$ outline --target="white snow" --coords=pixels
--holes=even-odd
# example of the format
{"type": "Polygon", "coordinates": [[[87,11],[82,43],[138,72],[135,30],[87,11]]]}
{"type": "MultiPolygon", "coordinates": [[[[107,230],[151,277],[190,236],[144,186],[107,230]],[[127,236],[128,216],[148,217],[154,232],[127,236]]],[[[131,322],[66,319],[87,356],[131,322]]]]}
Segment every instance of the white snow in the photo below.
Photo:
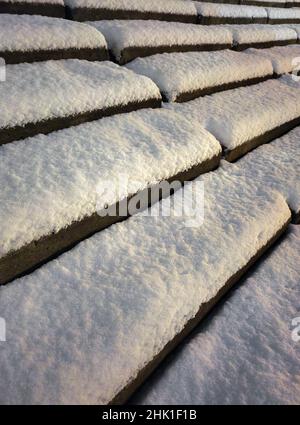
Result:
{"type": "Polygon", "coordinates": [[[237,162],[237,165],[245,176],[252,181],[257,181],[267,187],[275,189],[281,192],[294,212],[300,212],[300,126],[269,144],[260,147],[253,151],[237,162]]]}
{"type": "Polygon", "coordinates": [[[300,20],[300,8],[266,8],[267,13],[269,19],[274,20],[287,19],[291,19],[300,20]]]}
{"type": "Polygon", "coordinates": [[[160,109],[156,110],[147,109],[127,114],[114,116],[50,134],[46,136],[40,135],[33,138],[3,146],[1,150],[0,165],[1,198],[0,205],[0,256],[4,255],[46,235],[59,231],[72,223],[96,212],[97,205],[112,204],[152,184],[176,175],[221,153],[221,148],[215,138],[196,123],[174,112],[160,109]],[[96,192],[107,182],[111,182],[111,189],[106,193],[96,192]],[[124,181],[119,193],[112,188],[117,184],[118,177],[124,181]],[[127,178],[128,185],[124,184],[127,178]]]}
{"type": "Polygon", "coordinates": [[[234,45],[238,45],[267,42],[297,40],[297,34],[293,29],[286,26],[278,25],[249,24],[251,25],[235,25],[225,26],[226,28],[230,28],[232,32],[234,45]]]}
{"type": "Polygon", "coordinates": [[[172,358],[169,363],[154,376],[132,401],[136,404],[168,404],[255,405],[300,404],[299,342],[293,341],[293,335],[299,338],[299,322],[300,312],[299,307],[300,289],[299,285],[300,265],[299,259],[300,251],[300,226],[291,226],[286,237],[255,270],[229,297],[218,309],[205,325],[199,328],[181,349],[172,358]]]}
{"type": "Polygon", "coordinates": [[[196,7],[199,14],[206,17],[241,18],[267,18],[267,13],[265,8],[261,7],[240,5],[227,4],[209,3],[195,2],[196,7]]]}
{"type": "MultiPolygon", "coordinates": [[[[25,404],[106,403],[132,380],[142,368],[174,338],[197,312],[200,306],[214,297],[227,280],[245,265],[253,256],[289,220],[290,212],[281,195],[244,179],[227,168],[201,177],[205,187],[205,221],[200,227],[186,227],[185,217],[157,217],[135,216],[127,221],[113,226],[79,245],[74,249],[30,275],[0,289],[0,311],[7,324],[7,342],[1,346],[0,365],[1,369],[0,392],[0,404],[25,404]]],[[[175,194],[176,203],[182,196],[182,190],[175,194]]],[[[159,205],[151,210],[157,213],[159,205]]],[[[170,203],[165,199],[163,206],[170,203]]]]}
{"type": "Polygon", "coordinates": [[[7,65],[6,70],[6,81],[0,85],[0,128],[11,127],[28,123],[34,123],[51,118],[66,117],[90,111],[128,104],[132,102],[139,102],[149,99],[160,99],[160,92],[156,85],[149,79],[136,74],[111,62],[93,62],[73,59],[75,60],[49,61],[31,64],[7,65]]]}
{"type": "Polygon", "coordinates": [[[249,49],[244,52],[257,56],[264,57],[270,60],[272,63],[275,73],[279,75],[291,72],[298,69],[299,65],[300,57],[300,47],[298,43],[294,45],[282,46],[276,46],[271,48],[265,49],[249,49]]]}
{"type": "Polygon", "coordinates": [[[154,55],[146,58],[140,58],[136,59],[127,65],[128,68],[138,73],[146,76],[152,79],[158,86],[163,94],[167,97],[168,101],[176,101],[177,96],[181,94],[228,83],[241,81],[253,78],[262,77],[273,74],[272,64],[270,60],[260,57],[253,57],[245,54],[228,50],[213,52],[194,52],[163,54],[154,55]]]}
{"type": "Polygon", "coordinates": [[[299,41],[300,37],[300,24],[283,24],[282,26],[291,28],[292,29],[295,31],[296,31],[298,38],[299,41]]]}
{"type": "Polygon", "coordinates": [[[213,26],[205,27],[198,25],[180,23],[157,21],[150,20],[146,21],[133,20],[123,21],[114,20],[112,21],[97,21],[88,23],[101,31],[104,35],[110,48],[119,60],[123,49],[130,47],[148,47],[182,45],[184,46],[189,45],[218,44],[232,44],[232,36],[229,28],[218,26],[213,26]]]}
{"type": "Polygon", "coordinates": [[[195,6],[192,2],[188,2],[180,0],[137,0],[139,1],[133,0],[65,0],[65,4],[73,8],[90,8],[112,10],[141,11],[139,12],[153,12],[170,14],[193,15],[197,15],[195,6]]]}
{"type": "MultiPolygon", "coordinates": [[[[298,75],[286,74],[281,77],[280,76],[280,81],[285,84],[294,89],[299,90],[300,88],[300,80],[298,75]]],[[[296,67],[295,71],[299,70],[299,63],[297,60],[298,65],[296,67]]]]}
{"type": "Polygon", "coordinates": [[[106,48],[106,42],[102,34],[94,28],[84,24],[63,19],[34,15],[0,14],[0,51],[14,51],[49,50],[75,48],[106,48]]]}
{"type": "Polygon", "coordinates": [[[291,87],[282,80],[271,80],[252,86],[240,88],[207,96],[182,104],[164,104],[166,108],[174,110],[184,115],[197,120],[202,125],[218,139],[225,148],[231,150],[264,133],[300,116],[300,100],[299,91],[291,87]]]}

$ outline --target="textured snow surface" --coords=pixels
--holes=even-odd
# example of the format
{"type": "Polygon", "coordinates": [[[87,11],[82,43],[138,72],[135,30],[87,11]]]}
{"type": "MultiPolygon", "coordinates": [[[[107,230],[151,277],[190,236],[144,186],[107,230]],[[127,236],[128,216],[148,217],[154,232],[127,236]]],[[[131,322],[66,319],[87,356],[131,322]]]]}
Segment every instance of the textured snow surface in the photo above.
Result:
{"type": "Polygon", "coordinates": [[[127,21],[117,20],[111,21],[97,21],[88,23],[101,31],[104,35],[110,48],[116,57],[120,59],[121,51],[127,47],[148,47],[182,45],[224,44],[232,44],[232,37],[231,32],[228,27],[222,26],[203,26],[190,24],[166,22],[149,20],[150,21],[129,20],[127,21]]]}
{"type": "Polygon", "coordinates": [[[63,19],[47,17],[35,15],[31,16],[27,15],[0,14],[0,51],[13,51],[17,50],[21,51],[42,50],[49,50],[73,48],[102,48],[106,47],[106,41],[101,33],[88,25],[63,19]]]}
{"type": "Polygon", "coordinates": [[[126,10],[130,11],[153,12],[164,13],[169,14],[196,15],[196,10],[195,6],[192,2],[188,2],[180,0],[118,0],[65,0],[65,4],[73,8],[98,8],[112,10],[126,10]]]}
{"type": "Polygon", "coordinates": [[[300,24],[290,24],[286,25],[285,23],[285,26],[287,26],[295,30],[298,36],[298,40],[300,37],[300,24]]]}
{"type": "Polygon", "coordinates": [[[173,176],[221,153],[221,147],[214,137],[206,131],[198,124],[172,111],[148,109],[104,119],[50,134],[46,136],[42,135],[1,147],[0,165],[1,198],[0,205],[0,255],[3,255],[41,237],[57,231],[84,217],[89,216],[96,212],[97,203],[110,205],[139,190],[144,189],[147,185],[173,176]],[[97,196],[97,191],[107,182],[111,182],[111,190],[97,196]],[[119,194],[112,189],[118,178],[124,181],[119,194]],[[125,185],[125,176],[129,181],[129,186],[125,185]]]}
{"type": "Polygon", "coordinates": [[[237,164],[246,177],[254,181],[262,182],[266,187],[273,188],[281,192],[294,212],[300,212],[300,127],[297,127],[286,135],[269,144],[260,147],[250,153],[240,160],[237,164]]]}
{"type": "Polygon", "coordinates": [[[195,2],[196,7],[199,14],[206,17],[220,17],[251,18],[266,18],[267,14],[266,9],[262,7],[239,5],[225,4],[209,3],[195,2]]]}
{"type": "Polygon", "coordinates": [[[64,5],[64,0],[1,0],[1,2],[12,3],[14,4],[19,3],[31,3],[39,5],[46,4],[55,4],[64,5]]]}
{"type": "Polygon", "coordinates": [[[52,61],[30,64],[8,65],[6,69],[6,81],[0,84],[0,128],[21,125],[31,122],[37,122],[47,119],[70,116],[94,110],[106,108],[161,97],[158,88],[150,79],[136,74],[111,62],[93,62],[74,59],[70,60],[52,61]]]}
{"type": "Polygon", "coordinates": [[[286,26],[278,25],[271,25],[253,24],[248,25],[237,25],[223,26],[231,29],[233,37],[234,44],[237,45],[242,44],[257,43],[275,41],[293,40],[297,40],[297,35],[295,31],[291,28],[286,26]]]}
{"type": "Polygon", "coordinates": [[[141,404],[259,404],[300,404],[299,342],[294,342],[292,338],[292,320],[300,315],[299,303],[300,293],[299,279],[300,271],[300,226],[291,226],[285,238],[240,286],[232,292],[226,302],[221,305],[205,325],[199,328],[181,349],[177,351],[168,364],[156,374],[137,395],[133,402],[141,404]]]}
{"type": "MultiPolygon", "coordinates": [[[[207,174],[200,179],[205,184],[205,218],[202,226],[186,227],[185,217],[156,217],[135,216],[96,235],[34,273],[0,289],[0,308],[7,325],[7,341],[1,348],[0,402],[4,404],[31,403],[107,403],[173,338],[198,311],[200,305],[213,297],[230,277],[245,265],[253,256],[288,220],[290,213],[281,195],[245,180],[227,167],[217,172],[207,174]]],[[[182,191],[175,193],[175,201],[182,197],[182,191]]],[[[170,202],[166,199],[162,202],[163,208],[170,202]]],[[[151,210],[157,213],[159,204],[151,210]]]]}
{"type": "Polygon", "coordinates": [[[300,116],[300,84],[298,88],[289,86],[284,80],[271,80],[252,86],[240,88],[207,96],[182,104],[164,104],[165,107],[176,111],[191,118],[195,119],[217,138],[223,146],[230,150],[235,148],[252,139],[263,134],[272,129],[300,116]]]}
{"type": "Polygon", "coordinates": [[[161,91],[169,101],[175,101],[177,96],[180,94],[228,83],[240,81],[273,74],[272,63],[267,59],[260,57],[254,58],[244,53],[235,52],[230,50],[213,52],[195,52],[163,54],[154,55],[146,58],[138,58],[127,65],[128,68],[138,73],[149,77],[157,84],[161,91]]]}
{"type": "MultiPolygon", "coordinates": [[[[299,77],[291,74],[284,74],[281,78],[280,76],[280,81],[289,86],[290,87],[295,88],[293,89],[299,90],[300,88],[300,82],[299,77]]],[[[299,68],[298,66],[297,68],[299,68]]]]}
{"type": "Polygon", "coordinates": [[[266,9],[269,19],[300,19],[300,8],[266,8],[266,9]]]}
{"type": "Polygon", "coordinates": [[[272,63],[275,73],[279,74],[289,73],[299,68],[300,48],[299,44],[283,46],[276,46],[271,48],[265,49],[249,49],[245,52],[257,56],[264,57],[270,60],[272,63]]]}

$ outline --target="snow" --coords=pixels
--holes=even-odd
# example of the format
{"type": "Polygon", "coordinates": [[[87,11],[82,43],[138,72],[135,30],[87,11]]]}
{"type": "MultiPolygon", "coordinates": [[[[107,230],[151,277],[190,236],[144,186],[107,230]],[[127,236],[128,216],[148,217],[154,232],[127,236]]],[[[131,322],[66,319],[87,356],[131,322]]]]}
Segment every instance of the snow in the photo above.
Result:
{"type": "Polygon", "coordinates": [[[209,3],[195,2],[196,7],[199,14],[206,17],[240,18],[267,18],[267,13],[265,8],[261,7],[250,6],[240,5],[227,4],[209,3]]]}
{"type": "Polygon", "coordinates": [[[6,70],[7,77],[5,83],[0,85],[0,95],[2,107],[0,109],[0,129],[30,123],[36,123],[43,120],[61,117],[67,117],[82,113],[116,106],[125,105],[131,102],[139,102],[149,99],[161,98],[158,88],[150,79],[138,75],[128,70],[110,62],[93,62],[74,59],[74,60],[49,61],[31,64],[7,65],[6,70]]]}
{"type": "Polygon", "coordinates": [[[293,29],[295,31],[296,31],[298,38],[299,40],[300,38],[300,24],[285,24],[281,26],[292,28],[290,29],[293,29]]]}
{"type": "Polygon", "coordinates": [[[285,19],[291,19],[300,20],[300,8],[266,8],[267,14],[268,14],[268,18],[272,20],[285,19]]]}
{"type": "Polygon", "coordinates": [[[295,128],[284,136],[276,140],[271,143],[258,148],[241,159],[237,164],[244,175],[252,181],[257,181],[264,184],[264,186],[278,190],[284,197],[294,212],[300,212],[300,188],[299,184],[300,178],[300,127],[295,128]]]}
{"type": "Polygon", "coordinates": [[[190,24],[166,22],[149,20],[150,21],[129,20],[123,21],[114,20],[112,21],[97,21],[88,23],[101,31],[104,35],[108,43],[109,47],[113,52],[116,58],[119,60],[123,49],[130,47],[148,47],[182,45],[185,46],[189,45],[218,44],[232,44],[232,36],[229,29],[221,26],[204,26],[190,24]]]}
{"type": "Polygon", "coordinates": [[[296,323],[292,324],[292,320],[300,316],[299,306],[300,290],[299,284],[300,266],[299,258],[300,252],[300,227],[291,226],[287,236],[229,297],[218,309],[205,325],[199,328],[187,342],[153,378],[146,385],[137,395],[132,402],[136,404],[166,404],[257,405],[300,404],[299,343],[293,340],[292,334],[297,332],[296,323]]]}
{"type": "MultiPolygon", "coordinates": [[[[149,217],[137,215],[122,223],[115,225],[80,244],[76,248],[44,266],[34,273],[0,289],[0,311],[7,324],[7,342],[1,346],[0,365],[1,369],[0,392],[0,404],[72,404],[107,403],[136,376],[139,371],[172,340],[195,315],[202,304],[212,299],[228,279],[244,266],[253,256],[289,220],[290,212],[281,195],[245,180],[226,167],[217,172],[207,174],[200,179],[205,184],[205,220],[201,226],[186,227],[185,217],[149,217]]],[[[175,194],[175,203],[182,197],[182,190],[175,194]]],[[[166,199],[162,203],[164,208],[169,203],[166,199]]],[[[157,213],[157,204],[151,213],[157,213]]]]}
{"type": "MultiPolygon", "coordinates": [[[[299,90],[300,88],[300,83],[299,76],[290,74],[286,74],[281,77],[280,76],[280,81],[288,86],[297,90],[299,90]]],[[[296,68],[295,71],[299,70],[299,61],[297,66],[296,64],[296,68]]]]}
{"type": "Polygon", "coordinates": [[[248,79],[262,77],[273,74],[273,70],[271,62],[267,59],[260,57],[253,57],[245,54],[228,50],[213,52],[195,52],[163,54],[154,55],[146,58],[137,58],[126,66],[137,73],[150,77],[157,85],[169,101],[176,101],[177,96],[183,93],[193,92],[197,90],[233,82],[243,81],[248,79]]]}
{"type": "Polygon", "coordinates": [[[268,59],[272,61],[273,68],[275,73],[279,75],[282,74],[289,73],[296,69],[299,65],[299,62],[297,65],[297,58],[300,58],[300,46],[297,44],[293,45],[283,46],[276,46],[271,48],[265,49],[249,49],[245,52],[253,55],[263,57],[268,59]]]}
{"type": "Polygon", "coordinates": [[[221,147],[214,137],[206,131],[198,124],[174,112],[160,109],[156,110],[147,109],[127,114],[118,115],[49,134],[2,146],[0,160],[1,201],[0,206],[0,256],[4,255],[42,237],[58,231],[79,220],[96,212],[99,203],[111,205],[133,193],[143,189],[148,185],[171,177],[221,153],[221,147]],[[112,189],[107,193],[96,192],[107,183],[116,184],[120,177],[125,183],[125,176],[129,183],[120,188],[120,194],[112,189]]]}
{"type": "Polygon", "coordinates": [[[231,150],[259,136],[264,134],[268,131],[296,118],[300,117],[300,100],[299,91],[285,83],[284,80],[271,80],[252,86],[240,88],[207,96],[182,104],[165,104],[163,107],[174,110],[197,121],[202,125],[218,139],[225,148],[231,150]]]}
{"type": "Polygon", "coordinates": [[[293,29],[286,26],[276,25],[250,24],[252,25],[235,25],[225,26],[226,28],[230,28],[232,32],[234,44],[239,45],[265,42],[280,41],[297,40],[297,34],[293,29]]]}
{"type": "Polygon", "coordinates": [[[65,4],[73,8],[90,8],[112,10],[122,10],[146,12],[153,12],[170,14],[191,15],[196,15],[196,9],[193,3],[179,0],[164,0],[163,2],[160,0],[90,0],[65,0],[65,4]]]}
{"type": "Polygon", "coordinates": [[[0,14],[0,52],[9,51],[53,50],[58,49],[79,48],[106,48],[106,42],[102,34],[94,28],[84,24],[63,19],[35,15],[31,16],[27,15],[0,14]]]}

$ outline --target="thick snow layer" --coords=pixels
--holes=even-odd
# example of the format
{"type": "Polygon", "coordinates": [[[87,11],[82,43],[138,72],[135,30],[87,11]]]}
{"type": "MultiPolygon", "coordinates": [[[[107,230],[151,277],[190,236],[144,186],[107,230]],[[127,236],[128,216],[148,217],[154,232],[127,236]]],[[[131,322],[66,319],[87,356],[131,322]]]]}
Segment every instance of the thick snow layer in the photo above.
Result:
{"type": "Polygon", "coordinates": [[[237,164],[248,179],[262,183],[267,187],[275,189],[281,192],[294,212],[300,212],[300,127],[297,127],[286,135],[276,140],[271,143],[258,148],[241,159],[237,164]]]}
{"type": "Polygon", "coordinates": [[[11,127],[19,125],[24,125],[31,122],[35,123],[47,119],[70,116],[99,109],[104,109],[114,106],[125,105],[131,102],[138,102],[149,99],[160,98],[160,93],[157,87],[150,79],[138,75],[128,70],[110,62],[93,62],[74,59],[73,60],[50,61],[32,64],[8,65],[6,69],[6,81],[0,85],[0,128],[11,127]]]}
{"type": "Polygon", "coordinates": [[[266,8],[267,14],[268,14],[268,18],[273,20],[282,19],[295,19],[299,20],[300,18],[300,8],[266,8]]]}
{"type": "MultiPolygon", "coordinates": [[[[122,223],[113,226],[79,245],[74,249],[30,275],[0,289],[0,314],[6,321],[7,342],[1,346],[0,404],[19,404],[107,403],[136,376],[139,371],[173,339],[196,314],[200,306],[214,297],[227,280],[245,265],[289,219],[291,213],[281,195],[234,174],[227,168],[201,177],[205,189],[205,219],[201,226],[187,227],[185,217],[147,217],[139,214],[122,223]]],[[[153,214],[157,214],[160,204],[164,210],[170,204],[168,199],[151,209],[153,214]]],[[[175,194],[175,204],[182,199],[182,190],[175,194]]],[[[185,199],[190,199],[191,192],[186,192],[185,199]]]]}
{"type": "Polygon", "coordinates": [[[119,59],[123,49],[129,47],[146,47],[182,45],[224,44],[232,44],[232,37],[231,32],[228,27],[215,26],[205,27],[198,25],[180,23],[156,21],[151,20],[147,21],[132,20],[124,21],[112,20],[114,21],[97,21],[88,23],[101,31],[104,35],[110,48],[113,52],[115,56],[119,59]]]}
{"type": "Polygon", "coordinates": [[[256,137],[262,135],[268,131],[277,127],[300,116],[300,84],[299,91],[280,80],[271,80],[252,86],[240,88],[207,96],[182,104],[165,104],[164,107],[177,111],[184,115],[197,120],[220,141],[222,145],[231,150],[256,137]]]}
{"type": "Polygon", "coordinates": [[[300,266],[300,226],[291,226],[286,237],[255,270],[230,296],[203,327],[199,328],[181,349],[172,358],[165,368],[160,370],[137,395],[133,402],[139,404],[226,404],[233,405],[238,404],[249,405],[300,404],[299,341],[292,340],[299,337],[299,311],[300,288],[299,284],[300,266]],[[298,317],[297,321],[291,322],[298,317]]]}
{"type": "Polygon", "coordinates": [[[122,10],[146,12],[153,12],[170,14],[191,15],[196,15],[196,10],[195,6],[192,2],[188,2],[180,0],[133,0],[65,0],[65,4],[73,8],[99,8],[109,10],[122,10]]]}
{"type": "Polygon", "coordinates": [[[149,109],[122,115],[115,116],[50,134],[46,136],[40,135],[33,138],[1,147],[0,165],[1,198],[0,205],[0,224],[1,256],[43,236],[59,231],[72,223],[96,212],[98,203],[111,205],[130,194],[143,189],[149,184],[166,179],[220,154],[221,148],[215,138],[196,123],[172,111],[149,109]],[[109,193],[97,194],[97,190],[107,182],[116,183],[118,178],[124,180],[124,187],[120,187],[120,193],[112,189],[109,193]]]}
{"type": "Polygon", "coordinates": [[[265,8],[252,6],[238,5],[227,4],[209,3],[195,2],[196,7],[199,14],[206,17],[241,18],[267,18],[267,13],[265,8]]]}
{"type": "Polygon", "coordinates": [[[20,51],[43,50],[49,50],[75,48],[106,48],[106,42],[102,34],[94,28],[84,24],[63,19],[35,15],[31,16],[27,15],[0,14],[0,51],[20,51]]]}
{"type": "Polygon", "coordinates": [[[270,60],[272,63],[274,70],[278,75],[282,74],[289,73],[299,68],[300,54],[300,47],[298,43],[294,45],[282,46],[277,46],[267,49],[249,49],[245,52],[256,56],[264,57],[270,60]]]}
{"type": "Polygon", "coordinates": [[[197,90],[220,85],[273,74],[272,63],[267,59],[259,57],[254,58],[244,53],[240,53],[228,50],[213,52],[195,52],[164,54],[154,55],[147,58],[139,58],[128,64],[128,68],[138,73],[146,76],[150,78],[157,84],[161,91],[169,101],[175,101],[177,96],[182,93],[192,92],[197,90]]]}
{"type": "Polygon", "coordinates": [[[230,28],[232,32],[234,45],[239,45],[257,43],[277,41],[293,40],[297,40],[297,34],[293,29],[286,26],[278,25],[272,25],[252,24],[250,25],[235,25],[225,26],[226,28],[230,28]]]}
{"type": "MultiPolygon", "coordinates": [[[[280,81],[288,86],[298,90],[300,89],[300,82],[299,77],[291,74],[286,74],[281,77],[280,76],[280,81]]],[[[299,69],[299,66],[297,66],[297,69],[299,69]]]]}
{"type": "Polygon", "coordinates": [[[300,24],[287,24],[289,25],[285,25],[283,26],[287,26],[291,28],[296,31],[298,38],[299,40],[300,38],[300,24]]]}
{"type": "Polygon", "coordinates": [[[1,2],[17,4],[18,3],[28,3],[40,5],[45,4],[55,4],[64,5],[64,0],[1,0],[1,2]]]}

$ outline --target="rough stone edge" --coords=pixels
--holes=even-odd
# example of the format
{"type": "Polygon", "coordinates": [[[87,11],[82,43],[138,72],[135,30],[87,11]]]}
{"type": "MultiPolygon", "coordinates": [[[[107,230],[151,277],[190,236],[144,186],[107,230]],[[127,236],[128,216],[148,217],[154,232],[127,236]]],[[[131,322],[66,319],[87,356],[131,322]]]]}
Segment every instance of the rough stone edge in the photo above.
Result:
{"type": "Polygon", "coordinates": [[[161,99],[152,98],[138,102],[133,102],[123,105],[118,105],[103,109],[100,109],[86,112],[75,115],[45,120],[34,123],[29,123],[23,126],[18,126],[2,129],[0,129],[0,146],[9,143],[20,140],[40,134],[47,134],[56,131],[79,125],[83,123],[89,122],[117,114],[126,113],[147,108],[161,108],[161,99]]]}

